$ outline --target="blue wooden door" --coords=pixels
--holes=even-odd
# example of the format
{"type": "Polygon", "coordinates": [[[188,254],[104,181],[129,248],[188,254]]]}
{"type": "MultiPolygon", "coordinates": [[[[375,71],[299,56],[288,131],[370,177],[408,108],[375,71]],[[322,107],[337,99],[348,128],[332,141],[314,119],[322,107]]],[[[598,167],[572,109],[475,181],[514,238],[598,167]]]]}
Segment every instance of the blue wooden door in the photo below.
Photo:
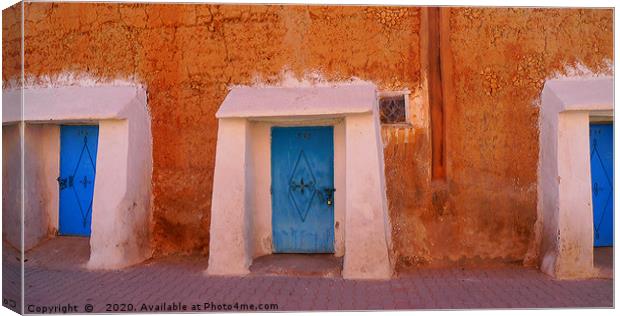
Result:
{"type": "Polygon", "coordinates": [[[613,206],[613,124],[590,124],[591,173],[592,187],[593,211],[594,237],[594,246],[613,246],[613,216],[614,211],[613,206]]]}
{"type": "Polygon", "coordinates": [[[87,126],[68,125],[60,127],[60,174],[58,178],[59,186],[59,235],[90,236],[91,230],[92,205],[95,177],[98,139],[98,126],[87,126]]]}
{"type": "Polygon", "coordinates": [[[271,134],[272,221],[274,253],[332,253],[334,249],[334,211],[333,126],[315,126],[313,127],[272,127],[271,134]]]}

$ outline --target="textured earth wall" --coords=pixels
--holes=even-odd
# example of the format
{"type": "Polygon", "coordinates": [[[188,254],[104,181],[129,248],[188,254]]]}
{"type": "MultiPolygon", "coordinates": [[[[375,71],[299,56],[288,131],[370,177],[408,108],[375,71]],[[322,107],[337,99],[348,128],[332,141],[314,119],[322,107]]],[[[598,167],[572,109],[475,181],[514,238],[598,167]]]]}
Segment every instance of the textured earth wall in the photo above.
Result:
{"type": "MultiPolygon", "coordinates": [[[[133,77],[146,86],[152,121],[153,147],[153,238],[155,255],[179,252],[208,252],[210,208],[217,128],[215,113],[227,93],[227,86],[235,84],[250,84],[257,79],[266,83],[274,83],[280,80],[282,71],[287,70],[299,78],[306,72],[320,72],[325,80],[346,80],[353,76],[372,81],[385,88],[412,87],[419,85],[419,8],[312,7],[302,6],[244,6],[192,5],[31,3],[25,7],[25,76],[35,78],[54,77],[68,72],[89,74],[102,80],[133,77]]],[[[19,74],[19,69],[6,61],[19,59],[19,37],[4,37],[4,80],[13,79],[19,74]]],[[[4,24],[4,31],[20,26],[4,24]]],[[[4,12],[5,16],[16,12],[4,12]]]]}
{"type": "Polygon", "coordinates": [[[439,264],[456,261],[474,263],[490,259],[507,262],[537,263],[538,241],[534,231],[537,214],[538,102],[545,79],[558,75],[571,75],[566,71],[580,64],[595,73],[608,74],[613,58],[613,10],[465,8],[450,9],[449,22],[449,42],[452,55],[453,105],[446,109],[446,137],[447,181],[431,184],[424,161],[419,161],[413,153],[429,149],[424,142],[388,147],[386,158],[395,169],[387,169],[393,225],[395,229],[394,240],[400,266],[408,267],[422,262],[439,264]]]}
{"type": "MultiPolygon", "coordinates": [[[[27,78],[52,80],[65,73],[83,73],[99,79],[131,78],[147,87],[153,134],[153,242],[155,255],[182,252],[208,252],[210,202],[217,127],[214,114],[226,94],[228,85],[279,82],[285,69],[298,78],[314,71],[330,82],[354,77],[375,82],[383,90],[410,88],[418,98],[423,78],[421,8],[294,6],[246,6],[135,4],[73,4],[31,3],[25,8],[25,70],[27,78]]],[[[446,110],[447,180],[431,182],[428,110],[426,103],[412,102],[413,128],[383,128],[389,208],[393,229],[394,251],[400,267],[459,260],[486,260],[519,261],[537,256],[534,232],[536,217],[536,171],[538,148],[537,105],[544,79],[579,62],[596,72],[606,72],[612,56],[612,10],[470,9],[451,8],[449,41],[452,52],[455,105],[446,110]]],[[[19,76],[19,37],[8,31],[20,26],[6,22],[3,26],[3,85],[19,76]]],[[[16,13],[5,9],[4,17],[16,13]]]]}

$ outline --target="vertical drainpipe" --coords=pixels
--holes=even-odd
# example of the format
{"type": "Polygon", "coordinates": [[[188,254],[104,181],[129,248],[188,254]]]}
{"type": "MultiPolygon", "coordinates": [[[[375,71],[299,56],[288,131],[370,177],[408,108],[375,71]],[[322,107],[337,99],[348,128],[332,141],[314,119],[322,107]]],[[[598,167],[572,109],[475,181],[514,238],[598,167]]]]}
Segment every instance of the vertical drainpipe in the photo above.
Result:
{"type": "Polygon", "coordinates": [[[428,97],[430,116],[431,140],[431,169],[432,180],[441,180],[445,179],[445,132],[444,128],[445,118],[444,99],[443,92],[441,43],[440,12],[441,9],[437,7],[428,7],[426,12],[427,44],[425,48],[427,56],[427,75],[428,97]]]}
{"type": "Polygon", "coordinates": [[[449,39],[450,29],[449,21],[450,15],[450,7],[428,7],[422,9],[421,44],[421,56],[423,72],[426,77],[425,82],[430,118],[429,124],[431,147],[431,186],[432,198],[430,207],[441,216],[446,211],[449,198],[447,177],[449,173],[447,151],[449,140],[447,136],[446,124],[449,120],[451,110],[454,106],[454,101],[452,67],[452,58],[449,39]]]}
{"type": "Polygon", "coordinates": [[[447,149],[449,141],[446,125],[450,118],[450,114],[455,102],[453,89],[452,56],[449,37],[450,31],[449,19],[450,7],[429,7],[423,9],[422,19],[424,36],[422,56],[423,61],[426,65],[426,81],[428,92],[428,100],[430,116],[431,152],[432,169],[431,173],[433,182],[445,183],[448,171],[447,164],[447,149]]]}

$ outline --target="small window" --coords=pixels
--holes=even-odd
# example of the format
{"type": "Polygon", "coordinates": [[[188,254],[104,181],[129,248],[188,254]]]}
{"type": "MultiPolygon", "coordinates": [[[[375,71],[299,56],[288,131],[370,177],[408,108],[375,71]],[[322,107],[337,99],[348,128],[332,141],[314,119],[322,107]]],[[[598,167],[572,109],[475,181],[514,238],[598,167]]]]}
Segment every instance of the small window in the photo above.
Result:
{"type": "Polygon", "coordinates": [[[408,124],[408,92],[386,92],[380,94],[379,99],[380,120],[382,124],[408,124]]]}

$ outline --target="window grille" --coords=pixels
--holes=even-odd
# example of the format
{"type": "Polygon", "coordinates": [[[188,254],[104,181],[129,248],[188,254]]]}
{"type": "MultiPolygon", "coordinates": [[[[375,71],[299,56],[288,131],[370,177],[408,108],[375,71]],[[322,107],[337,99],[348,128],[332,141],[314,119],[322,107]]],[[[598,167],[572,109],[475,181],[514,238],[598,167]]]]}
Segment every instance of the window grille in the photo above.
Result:
{"type": "Polygon", "coordinates": [[[399,94],[383,95],[379,97],[379,104],[380,120],[382,124],[408,124],[408,109],[407,94],[403,93],[397,93],[399,94]]]}

